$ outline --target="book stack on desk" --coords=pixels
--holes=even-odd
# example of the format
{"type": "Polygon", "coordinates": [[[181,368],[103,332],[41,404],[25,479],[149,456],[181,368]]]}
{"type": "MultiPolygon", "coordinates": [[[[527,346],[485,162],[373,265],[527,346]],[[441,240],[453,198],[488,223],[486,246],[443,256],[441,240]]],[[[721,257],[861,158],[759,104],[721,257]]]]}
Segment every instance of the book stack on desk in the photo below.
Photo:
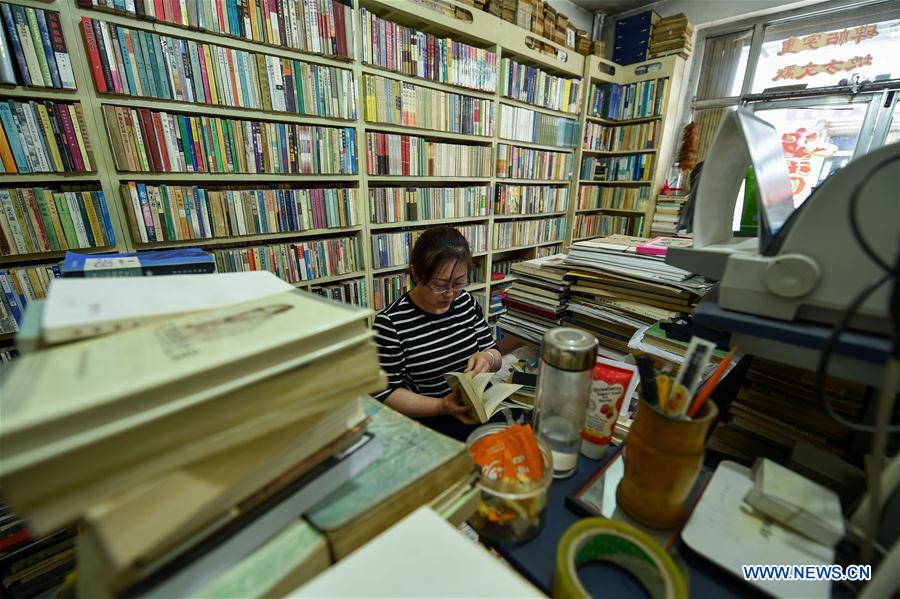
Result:
{"type": "Polygon", "coordinates": [[[75,568],[74,542],[74,532],[70,530],[61,530],[43,537],[36,537],[31,533],[25,520],[13,512],[4,504],[0,503],[0,597],[15,597],[56,596],[54,591],[62,588],[66,575],[75,568]]]}
{"type": "Polygon", "coordinates": [[[688,199],[688,195],[663,195],[657,196],[657,201],[651,226],[651,233],[661,235],[673,235],[677,233],[677,223],[679,222],[681,211],[684,207],[688,199]]]}
{"type": "Polygon", "coordinates": [[[600,343],[601,353],[615,359],[623,359],[629,351],[628,343],[638,330],[664,320],[670,320],[691,312],[695,303],[710,286],[706,281],[683,270],[666,264],[663,256],[637,251],[649,241],[643,238],[615,235],[608,237],[575,243],[571,247],[564,263],[569,267],[569,276],[574,280],[568,306],[571,315],[562,319],[563,325],[581,328],[594,334],[600,343]]]}
{"type": "MultiPolygon", "coordinates": [[[[153,320],[143,326],[48,348],[22,357],[4,375],[0,388],[2,413],[0,483],[13,510],[27,518],[33,534],[43,534],[80,521],[82,527],[77,544],[79,593],[90,598],[122,593],[138,596],[187,596],[282,532],[284,543],[300,542],[291,536],[319,538],[295,523],[298,517],[382,455],[380,442],[366,433],[366,420],[359,397],[385,386],[365,311],[348,308],[293,289],[238,303],[153,320]]],[[[329,562],[327,545],[321,538],[310,552],[290,552],[274,576],[288,578],[294,586],[329,562]]],[[[166,278],[105,279],[113,282],[166,284],[166,278]]]]}
{"type": "MultiPolygon", "coordinates": [[[[815,397],[815,372],[776,362],[754,357],[744,384],[731,404],[728,415],[716,428],[707,445],[708,449],[750,466],[757,457],[765,457],[781,463],[787,462],[795,443],[802,441],[844,458],[849,449],[848,431],[828,417],[815,397]]],[[[828,376],[825,395],[833,408],[844,417],[857,421],[861,419],[866,391],[865,386],[828,376]]]]}
{"type": "Polygon", "coordinates": [[[508,312],[501,316],[498,323],[502,330],[524,340],[540,344],[543,334],[549,329],[559,325],[560,319],[565,313],[567,300],[569,296],[569,282],[566,278],[566,272],[562,264],[563,255],[559,254],[516,263],[511,266],[511,272],[516,278],[507,290],[503,303],[508,312]]]}

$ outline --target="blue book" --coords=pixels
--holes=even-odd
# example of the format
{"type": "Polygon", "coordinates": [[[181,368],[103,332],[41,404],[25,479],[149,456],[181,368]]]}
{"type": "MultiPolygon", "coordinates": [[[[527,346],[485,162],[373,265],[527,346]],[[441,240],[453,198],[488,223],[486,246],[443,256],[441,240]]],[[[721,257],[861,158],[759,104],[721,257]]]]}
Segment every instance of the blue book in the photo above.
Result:
{"type": "Polygon", "coordinates": [[[22,46],[20,42],[10,6],[3,1],[0,5],[0,10],[12,51],[15,56],[22,84],[26,86],[32,86],[32,81],[28,69],[22,46]]]}
{"type": "Polygon", "coordinates": [[[133,276],[156,276],[178,274],[209,274],[215,272],[215,262],[213,256],[199,248],[179,248],[175,249],[145,251],[133,253],[85,254],[68,251],[61,267],[62,277],[110,277],[133,276]]]}
{"type": "Polygon", "coordinates": [[[22,315],[19,298],[14,286],[10,275],[5,271],[0,273],[0,286],[6,299],[13,317],[17,323],[21,323],[22,315]]]}
{"type": "Polygon", "coordinates": [[[118,43],[122,57],[122,61],[125,72],[126,80],[128,89],[127,90],[127,95],[138,95],[137,91],[137,87],[135,83],[135,75],[131,67],[130,56],[124,35],[124,28],[112,26],[112,32],[118,43]]]}
{"type": "Polygon", "coordinates": [[[60,78],[58,67],[56,63],[55,54],[51,42],[44,9],[35,9],[35,14],[38,26],[41,43],[44,49],[53,88],[63,88],[60,78]]]}
{"type": "Polygon", "coordinates": [[[0,101],[0,122],[6,133],[6,136],[15,160],[16,165],[20,173],[30,173],[31,171],[24,149],[20,141],[16,124],[10,107],[8,103],[4,101],[0,101]]]}
{"type": "Polygon", "coordinates": [[[108,239],[108,245],[115,245],[116,241],[115,233],[108,210],[103,192],[99,190],[91,193],[96,195],[101,211],[108,239]]]}

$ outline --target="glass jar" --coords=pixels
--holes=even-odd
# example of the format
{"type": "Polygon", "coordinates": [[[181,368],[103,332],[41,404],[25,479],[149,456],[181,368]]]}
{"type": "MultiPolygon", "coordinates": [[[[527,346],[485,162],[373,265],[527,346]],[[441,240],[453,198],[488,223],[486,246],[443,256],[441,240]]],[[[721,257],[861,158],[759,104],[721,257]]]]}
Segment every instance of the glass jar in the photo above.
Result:
{"type": "Polygon", "coordinates": [[[536,435],[550,445],[555,478],[566,478],[574,473],[579,452],[592,381],[592,370],[596,359],[598,343],[595,337],[579,329],[560,327],[549,330],[543,337],[535,404],[534,428],[536,435]]]}

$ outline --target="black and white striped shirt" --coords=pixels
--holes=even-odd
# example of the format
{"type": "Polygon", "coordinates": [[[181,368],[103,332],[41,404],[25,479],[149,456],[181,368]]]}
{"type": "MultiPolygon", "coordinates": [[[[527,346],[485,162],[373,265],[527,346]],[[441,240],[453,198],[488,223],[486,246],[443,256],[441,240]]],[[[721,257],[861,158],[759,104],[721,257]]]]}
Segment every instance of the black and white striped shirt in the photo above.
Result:
{"type": "Polygon", "coordinates": [[[439,398],[450,393],[450,388],[443,377],[445,373],[464,370],[471,355],[479,351],[495,348],[496,344],[484,319],[481,307],[467,291],[463,291],[443,314],[432,314],[424,311],[413,302],[408,293],[394,302],[375,317],[374,324],[381,368],[388,374],[388,388],[374,396],[383,402],[395,389],[402,388],[427,396],[439,398]]]}

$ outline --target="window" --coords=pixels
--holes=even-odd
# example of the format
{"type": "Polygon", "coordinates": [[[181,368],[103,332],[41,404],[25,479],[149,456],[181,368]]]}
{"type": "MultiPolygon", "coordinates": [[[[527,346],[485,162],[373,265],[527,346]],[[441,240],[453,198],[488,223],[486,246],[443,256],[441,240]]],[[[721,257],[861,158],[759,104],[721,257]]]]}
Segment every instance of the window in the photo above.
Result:
{"type": "Polygon", "coordinates": [[[743,105],[774,126],[781,138],[794,193],[795,206],[801,204],[826,178],[854,158],[883,144],[900,141],[900,114],[895,96],[900,94],[900,4],[896,0],[853,2],[830,2],[813,7],[708,31],[698,45],[702,50],[702,59],[696,65],[692,118],[699,126],[698,160],[704,159],[726,112],[743,105]]]}

